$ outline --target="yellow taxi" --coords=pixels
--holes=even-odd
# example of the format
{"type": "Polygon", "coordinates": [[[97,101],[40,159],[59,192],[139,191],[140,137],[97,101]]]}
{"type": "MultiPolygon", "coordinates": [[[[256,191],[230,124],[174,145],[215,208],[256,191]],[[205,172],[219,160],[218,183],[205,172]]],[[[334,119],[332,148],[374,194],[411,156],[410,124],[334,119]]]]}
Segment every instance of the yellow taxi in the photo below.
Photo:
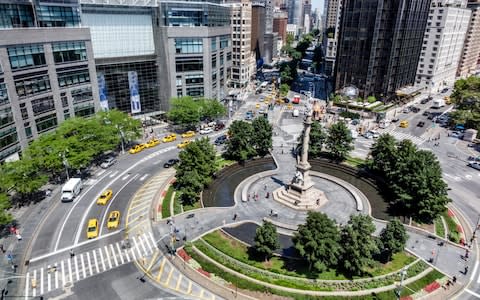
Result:
{"type": "Polygon", "coordinates": [[[190,138],[194,136],[195,136],[195,132],[193,131],[188,131],[186,132],[181,135],[183,139],[184,138],[190,138]]]}
{"type": "Polygon", "coordinates": [[[259,109],[261,105],[258,103],[257,103],[255,107],[257,108],[255,109],[259,109]]]}
{"type": "Polygon", "coordinates": [[[130,154],[134,154],[140,152],[145,149],[145,145],[143,144],[138,144],[134,146],[129,150],[129,151],[130,154]]]}
{"type": "Polygon", "coordinates": [[[97,200],[97,204],[100,205],[106,205],[108,201],[112,198],[113,194],[113,191],[111,189],[107,189],[101,194],[97,200]]]}
{"type": "Polygon", "coordinates": [[[404,128],[410,127],[409,126],[409,122],[406,120],[402,120],[399,125],[399,127],[404,128]]]}
{"type": "Polygon", "coordinates": [[[152,139],[145,143],[145,147],[148,148],[154,147],[155,146],[159,144],[160,144],[160,140],[156,138],[152,138],[152,139]]]}
{"type": "Polygon", "coordinates": [[[89,219],[87,227],[87,238],[89,239],[98,237],[99,231],[98,227],[98,223],[97,219],[89,219]]]}
{"type": "Polygon", "coordinates": [[[170,142],[172,142],[176,140],[176,134],[173,134],[172,132],[172,134],[165,136],[162,141],[165,143],[170,142]]]}
{"type": "Polygon", "coordinates": [[[177,148],[182,149],[188,146],[192,141],[190,140],[184,140],[184,141],[178,144],[177,147],[177,148]]]}
{"type": "Polygon", "coordinates": [[[450,105],[451,104],[451,100],[449,96],[445,96],[444,98],[445,102],[445,104],[450,105]]]}
{"type": "Polygon", "coordinates": [[[114,229],[118,228],[120,221],[120,211],[113,211],[111,212],[110,213],[107,222],[107,228],[110,229],[114,229]]]}
{"type": "Polygon", "coordinates": [[[287,109],[292,110],[293,109],[293,105],[292,104],[288,104],[287,107],[287,109]]]}

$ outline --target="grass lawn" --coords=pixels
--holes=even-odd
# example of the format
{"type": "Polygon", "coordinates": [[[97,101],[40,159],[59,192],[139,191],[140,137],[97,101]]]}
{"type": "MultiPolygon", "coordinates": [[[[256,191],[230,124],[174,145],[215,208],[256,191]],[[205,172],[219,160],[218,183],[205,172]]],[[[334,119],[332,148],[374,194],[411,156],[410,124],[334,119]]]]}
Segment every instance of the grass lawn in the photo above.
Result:
{"type": "Polygon", "coordinates": [[[222,156],[218,156],[216,157],[215,166],[217,171],[222,169],[225,167],[232,165],[236,163],[236,161],[224,159],[222,156]]]}
{"type": "Polygon", "coordinates": [[[448,238],[453,242],[458,243],[460,239],[460,236],[458,231],[457,230],[457,225],[453,218],[452,218],[448,215],[448,211],[444,211],[442,214],[443,217],[447,225],[448,231],[448,238]]]}
{"type": "Polygon", "coordinates": [[[163,200],[162,205],[162,218],[167,218],[171,216],[170,209],[170,204],[172,200],[173,188],[174,187],[170,186],[163,200]]]}
{"type": "Polygon", "coordinates": [[[183,205],[183,210],[184,212],[192,210],[199,208],[201,208],[201,206],[200,201],[197,201],[191,205],[183,205]]]}
{"type": "MultiPolygon", "coordinates": [[[[220,231],[217,230],[202,237],[204,241],[211,245],[225,254],[240,261],[258,268],[267,270],[276,273],[292,276],[307,278],[312,278],[326,280],[343,280],[348,279],[342,274],[338,273],[334,268],[319,274],[308,270],[308,264],[304,261],[289,259],[278,257],[274,257],[267,263],[260,259],[258,260],[250,256],[247,246],[229,237],[220,231]]],[[[374,268],[367,270],[372,276],[377,276],[387,274],[399,270],[404,266],[414,261],[414,257],[402,252],[394,255],[393,260],[385,264],[378,263],[374,268]]]]}
{"type": "Polygon", "coordinates": [[[445,229],[444,225],[442,221],[442,217],[440,216],[435,219],[435,231],[436,235],[442,238],[446,237],[445,236],[445,229]]]}
{"type": "Polygon", "coordinates": [[[363,159],[355,157],[348,156],[344,163],[353,167],[359,167],[365,164],[366,161],[363,159]]]}
{"type": "Polygon", "coordinates": [[[401,296],[407,296],[412,294],[415,293],[410,290],[412,290],[416,292],[422,289],[426,286],[431,283],[435,280],[444,277],[444,275],[436,270],[434,270],[430,272],[425,276],[414,282],[405,286],[409,288],[403,288],[401,296]]]}
{"type": "Polygon", "coordinates": [[[175,194],[173,207],[174,211],[174,215],[176,215],[182,213],[182,206],[180,198],[180,193],[176,192],[175,194]]]}

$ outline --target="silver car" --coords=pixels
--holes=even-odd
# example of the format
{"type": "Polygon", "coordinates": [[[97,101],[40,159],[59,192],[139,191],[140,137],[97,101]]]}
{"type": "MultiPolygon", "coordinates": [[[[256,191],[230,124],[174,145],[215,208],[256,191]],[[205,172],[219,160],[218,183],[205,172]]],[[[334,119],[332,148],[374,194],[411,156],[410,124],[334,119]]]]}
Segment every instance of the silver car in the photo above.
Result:
{"type": "Polygon", "coordinates": [[[476,162],[470,162],[468,165],[468,166],[473,168],[477,170],[480,170],[480,163],[476,162]]]}
{"type": "Polygon", "coordinates": [[[106,169],[113,165],[115,162],[116,164],[116,159],[114,157],[110,157],[106,159],[101,163],[100,167],[104,169],[106,169]]]}

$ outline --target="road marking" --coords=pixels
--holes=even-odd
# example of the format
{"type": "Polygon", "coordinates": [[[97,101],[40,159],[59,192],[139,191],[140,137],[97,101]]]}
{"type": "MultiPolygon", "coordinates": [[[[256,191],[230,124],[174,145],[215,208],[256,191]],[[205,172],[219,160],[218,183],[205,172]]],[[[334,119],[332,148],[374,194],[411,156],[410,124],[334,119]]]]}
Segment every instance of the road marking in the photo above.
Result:
{"type": "Polygon", "coordinates": [[[130,175],[131,174],[126,174],[121,180],[123,181],[127,179],[130,175]]]}
{"type": "Polygon", "coordinates": [[[134,222],[138,222],[137,221],[139,222],[134,225],[135,226],[130,227],[125,231],[128,233],[130,233],[132,230],[140,225],[142,225],[150,220],[146,219],[148,218],[144,218],[144,219],[140,221],[141,217],[144,217],[142,216],[141,216],[135,220],[131,221],[130,224],[134,222]]]}
{"type": "Polygon", "coordinates": [[[116,249],[117,247],[118,252],[120,255],[121,264],[123,265],[124,263],[123,252],[122,252],[118,243],[119,242],[114,243],[116,244],[116,249]]]}
{"type": "Polygon", "coordinates": [[[86,274],[86,270],[84,262],[83,254],[84,253],[80,254],[80,260],[82,268],[83,278],[85,279],[87,277],[86,274]]]}
{"type": "MultiPolygon", "coordinates": [[[[119,230],[103,235],[97,238],[93,239],[86,240],[75,245],[78,247],[92,243],[96,242],[100,240],[122,232],[121,228],[119,230]]],[[[35,262],[48,257],[53,256],[62,252],[64,252],[68,250],[70,250],[73,248],[70,246],[42,255],[28,260],[31,262],[35,262]]]]}
{"type": "Polygon", "coordinates": [[[132,256],[132,260],[135,261],[136,261],[135,250],[134,252],[135,245],[132,247],[130,247],[131,252],[132,256]]]}
{"type": "Polygon", "coordinates": [[[115,251],[113,245],[114,244],[110,244],[110,246],[113,257],[116,267],[118,267],[119,263],[118,265],[118,262],[115,251]]]}
{"type": "Polygon", "coordinates": [[[465,291],[478,298],[480,298],[480,294],[478,294],[474,292],[469,289],[465,289],[465,291]]]}
{"type": "Polygon", "coordinates": [[[106,255],[107,262],[108,262],[109,269],[112,269],[112,265],[110,256],[108,252],[108,247],[106,246],[104,246],[105,251],[106,255]]]}
{"type": "Polygon", "coordinates": [[[117,174],[118,174],[119,170],[114,171],[112,174],[111,173],[109,177],[112,178],[117,174]]]}
{"type": "Polygon", "coordinates": [[[125,247],[124,252],[126,256],[127,262],[130,262],[130,257],[128,253],[128,249],[126,248],[125,247]]]}
{"type": "Polygon", "coordinates": [[[144,199],[139,199],[143,201],[138,201],[136,202],[132,201],[132,205],[130,206],[130,210],[133,210],[137,208],[138,207],[142,208],[140,209],[145,209],[146,206],[149,207],[151,203],[147,203],[150,202],[144,199]],[[133,205],[134,204],[136,205],[133,205]]]}
{"type": "Polygon", "coordinates": [[[58,289],[58,268],[57,263],[54,264],[55,268],[55,289],[58,289]]]}
{"type": "Polygon", "coordinates": [[[106,172],[108,170],[105,169],[101,169],[103,170],[98,171],[96,175],[99,176],[100,176],[106,172]]]}
{"type": "MultiPolygon", "coordinates": [[[[37,270],[34,270],[33,279],[36,283],[37,278],[36,277],[37,270]]],[[[37,290],[36,286],[34,289],[33,287],[32,296],[35,297],[36,297],[36,288],[37,290]]]]}
{"type": "Polygon", "coordinates": [[[97,274],[100,273],[98,262],[97,257],[95,252],[95,248],[93,251],[93,255],[95,266],[95,267],[97,274]]]}
{"type": "MultiPolygon", "coordinates": [[[[84,197],[93,187],[93,185],[83,192],[82,195],[75,199],[73,206],[70,209],[60,228],[59,234],[56,242],[54,248],[55,252],[58,248],[61,238],[63,231],[70,216],[73,212],[73,211],[80,202],[84,197]]],[[[106,175],[103,176],[97,180],[99,181],[106,177],[106,175]]],[[[101,191],[97,196],[96,198],[100,197],[101,191]]],[[[91,206],[89,206],[88,211],[87,209],[86,213],[90,210],[91,206]]],[[[85,223],[84,222],[84,219],[83,218],[81,224],[85,223]]],[[[93,200],[92,203],[94,203],[93,200]]]]}
{"type": "Polygon", "coordinates": [[[187,291],[187,294],[191,294],[192,290],[192,282],[190,279],[187,291]]]}
{"type": "Polygon", "coordinates": [[[148,235],[144,235],[144,239],[146,244],[147,245],[149,250],[153,252],[154,251],[154,247],[152,247],[149,240],[148,235]]]}
{"type": "Polygon", "coordinates": [[[168,286],[169,284],[169,282],[173,273],[174,270],[173,267],[171,268],[166,280],[165,285],[168,286]]]}
{"type": "Polygon", "coordinates": [[[100,234],[103,230],[104,223],[105,225],[106,223],[107,213],[109,210],[112,204],[116,198],[119,194],[121,190],[123,190],[126,186],[127,185],[136,178],[140,174],[136,174],[120,188],[109,202],[105,210],[105,212],[102,219],[100,229],[100,234]]]}
{"type": "Polygon", "coordinates": [[[96,249],[99,251],[102,264],[103,268],[104,271],[108,270],[106,268],[106,266],[104,260],[102,250],[101,252],[101,248],[96,249]]]}
{"type": "Polygon", "coordinates": [[[29,288],[30,278],[30,274],[29,271],[26,275],[25,293],[25,300],[27,300],[29,297],[29,288]]]}
{"type": "Polygon", "coordinates": [[[146,174],[139,179],[141,181],[145,180],[150,174],[146,173],[148,174],[146,174]]]}
{"type": "Polygon", "coordinates": [[[88,252],[86,253],[87,259],[87,261],[91,277],[93,275],[92,264],[91,265],[90,253],[88,252]]]}
{"type": "Polygon", "coordinates": [[[161,263],[158,274],[157,273],[156,281],[159,282],[160,282],[160,278],[163,272],[163,269],[166,262],[166,260],[165,256],[164,256],[161,263]]]}
{"type": "Polygon", "coordinates": [[[465,174],[465,178],[468,180],[471,180],[472,179],[472,175],[468,174],[466,176],[465,174]]]}
{"type": "Polygon", "coordinates": [[[146,201],[144,202],[138,202],[138,204],[134,206],[131,206],[130,209],[129,214],[129,218],[132,218],[132,216],[138,213],[146,212],[144,211],[147,210],[147,212],[150,205],[151,204],[146,201]]]}
{"type": "Polygon", "coordinates": [[[77,262],[77,256],[73,256],[73,266],[75,269],[75,274],[78,282],[80,279],[80,275],[77,262]]]}
{"type": "Polygon", "coordinates": [[[134,236],[132,236],[132,238],[134,242],[134,247],[137,251],[139,256],[138,257],[139,260],[142,256],[142,254],[139,247],[137,242],[134,236]]]}
{"type": "Polygon", "coordinates": [[[47,292],[51,290],[51,272],[50,274],[51,267],[49,264],[47,267],[47,292]]]}
{"type": "Polygon", "coordinates": [[[61,268],[62,278],[62,285],[65,285],[66,281],[65,280],[64,263],[64,260],[62,260],[60,264],[61,268]]]}
{"type": "Polygon", "coordinates": [[[177,283],[175,289],[177,291],[178,291],[182,280],[183,280],[183,275],[181,274],[179,274],[177,281],[177,283]]]}
{"type": "Polygon", "coordinates": [[[44,286],[43,288],[44,283],[43,270],[43,266],[40,270],[40,295],[43,294],[44,294],[44,286]]]}
{"type": "Polygon", "coordinates": [[[73,283],[73,277],[71,264],[71,260],[67,260],[68,267],[69,273],[70,284],[71,283],[73,283]]]}
{"type": "Polygon", "coordinates": [[[148,255],[149,251],[147,251],[146,246],[145,248],[144,242],[141,236],[138,236],[138,239],[141,246],[143,250],[143,253],[146,255],[148,255]]]}

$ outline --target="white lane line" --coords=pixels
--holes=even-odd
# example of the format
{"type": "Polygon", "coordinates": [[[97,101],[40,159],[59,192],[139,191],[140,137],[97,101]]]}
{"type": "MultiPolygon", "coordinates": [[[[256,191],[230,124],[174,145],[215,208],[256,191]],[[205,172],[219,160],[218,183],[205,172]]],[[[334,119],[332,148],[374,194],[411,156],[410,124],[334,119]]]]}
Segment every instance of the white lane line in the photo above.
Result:
{"type": "Polygon", "coordinates": [[[103,269],[105,271],[107,270],[106,267],[104,260],[102,250],[101,252],[101,248],[96,249],[98,250],[100,254],[100,258],[102,263],[103,269]]]}
{"type": "Polygon", "coordinates": [[[125,247],[124,252],[126,256],[127,262],[130,262],[130,257],[128,253],[128,249],[126,248],[125,247]]]}
{"type": "MultiPolygon", "coordinates": [[[[33,278],[36,283],[37,279],[36,276],[37,270],[34,270],[33,277],[33,278]]],[[[36,286],[34,289],[33,287],[32,296],[35,297],[36,297],[36,288],[37,290],[36,286]]],[[[38,282],[36,285],[38,286],[38,282]]]]}
{"type": "Polygon", "coordinates": [[[66,282],[65,279],[64,265],[64,261],[63,259],[60,263],[60,269],[62,270],[60,270],[62,274],[62,286],[64,286],[66,282]]]}
{"type": "Polygon", "coordinates": [[[115,251],[113,245],[114,244],[110,244],[110,247],[111,251],[115,264],[115,265],[117,268],[119,264],[118,263],[118,262],[115,251]]]}
{"type": "Polygon", "coordinates": [[[130,175],[131,174],[128,174],[124,176],[121,180],[123,181],[127,179],[130,175]]]}
{"type": "Polygon", "coordinates": [[[105,212],[103,215],[103,216],[100,227],[100,233],[103,232],[103,227],[106,222],[107,214],[108,210],[109,211],[112,204],[116,198],[125,187],[132,181],[137,177],[140,175],[136,174],[120,188],[109,202],[105,210],[105,212]]]}
{"type": "Polygon", "coordinates": [[[57,263],[54,264],[55,268],[55,289],[58,289],[58,267],[57,263]]]}
{"type": "Polygon", "coordinates": [[[51,267],[49,264],[47,267],[47,291],[48,293],[51,289],[51,272],[50,274],[51,267]]]}
{"type": "Polygon", "coordinates": [[[149,254],[149,252],[148,252],[146,247],[145,246],[143,239],[143,234],[142,236],[138,236],[138,239],[141,246],[143,250],[144,256],[149,254]]]}
{"type": "Polygon", "coordinates": [[[135,245],[132,246],[134,247],[130,247],[132,258],[133,261],[136,261],[135,250],[134,252],[135,245]]]}
{"type": "Polygon", "coordinates": [[[150,236],[151,241],[154,246],[154,248],[156,247],[155,243],[155,239],[154,239],[152,231],[149,231],[148,234],[149,238],[150,236]]]}
{"type": "Polygon", "coordinates": [[[112,268],[111,258],[109,253],[108,248],[109,247],[105,246],[104,247],[107,259],[108,265],[109,265],[109,269],[113,269],[112,268]]]}
{"type": "MultiPolygon", "coordinates": [[[[479,262],[478,259],[475,263],[473,272],[472,273],[472,277],[473,277],[477,270],[479,266],[479,262]]],[[[477,281],[475,282],[480,283],[480,273],[478,277],[477,276],[477,281]]]]}
{"type": "Polygon", "coordinates": [[[153,254],[153,247],[152,247],[148,238],[148,235],[146,234],[144,235],[143,236],[143,241],[144,239],[146,246],[147,244],[148,252],[152,252],[153,254]]]}
{"type": "Polygon", "coordinates": [[[137,241],[136,240],[134,236],[132,238],[134,242],[134,247],[137,251],[139,260],[142,256],[142,254],[137,241]]]}
{"type": "Polygon", "coordinates": [[[30,278],[30,274],[29,271],[26,275],[25,293],[25,300],[27,300],[29,297],[29,284],[30,278]]]}
{"type": "Polygon", "coordinates": [[[146,174],[139,179],[141,181],[145,180],[145,178],[146,178],[150,175],[148,173],[146,174]]]}
{"type": "Polygon", "coordinates": [[[465,291],[478,298],[480,298],[480,294],[474,292],[469,289],[465,289],[465,291]]]}
{"type": "Polygon", "coordinates": [[[44,271],[43,267],[41,268],[40,269],[40,295],[44,294],[44,284],[43,269],[44,271]]]}
{"type": "Polygon", "coordinates": [[[80,275],[77,262],[77,256],[73,256],[73,265],[75,269],[76,281],[79,281],[80,279],[80,275]]]}
{"type": "Polygon", "coordinates": [[[69,277],[70,283],[73,283],[73,277],[71,263],[71,259],[69,260],[67,260],[69,273],[69,277]]]}
{"type": "Polygon", "coordinates": [[[109,177],[112,178],[117,174],[118,174],[119,170],[117,170],[113,172],[109,177]]]}
{"type": "MultiPolygon", "coordinates": [[[[61,226],[60,229],[57,240],[54,247],[54,251],[58,250],[58,248],[62,235],[64,229],[68,221],[70,216],[73,212],[76,207],[81,201],[86,194],[95,186],[93,185],[92,185],[82,193],[82,195],[76,198],[73,205],[70,209],[61,226]]],[[[106,177],[106,175],[103,176],[97,180],[99,181],[106,177]]],[[[89,207],[85,212],[85,216],[88,211],[90,211],[91,207],[89,207]]],[[[94,198],[96,199],[99,197],[102,192],[101,192],[94,198]]],[[[85,220],[83,218],[80,224],[82,225],[83,224],[85,220]]],[[[77,244],[78,240],[74,243],[77,244]]],[[[93,204],[96,201],[92,201],[93,204]]]]}
{"type": "Polygon", "coordinates": [[[94,275],[93,274],[92,266],[89,252],[86,253],[88,266],[89,268],[90,276],[94,275]]]}
{"type": "MultiPolygon", "coordinates": [[[[97,242],[100,240],[122,232],[121,228],[119,230],[103,235],[100,236],[94,239],[92,239],[86,240],[77,244],[76,247],[78,247],[86,245],[92,243],[97,242]]],[[[30,259],[30,263],[38,261],[43,259],[72,249],[72,247],[70,246],[46,254],[30,259]]],[[[94,203],[96,203],[95,200],[94,203]]]]}
{"type": "Polygon", "coordinates": [[[86,274],[86,270],[84,260],[83,254],[84,253],[80,254],[80,260],[82,268],[83,278],[85,279],[87,277],[86,274]]]}
{"type": "Polygon", "coordinates": [[[100,273],[99,268],[97,257],[95,252],[95,248],[93,251],[93,255],[95,266],[96,272],[97,274],[100,273]]]}
{"type": "Polygon", "coordinates": [[[106,172],[108,170],[105,169],[101,169],[103,170],[98,171],[96,175],[99,176],[100,176],[106,172]]]}
{"type": "Polygon", "coordinates": [[[120,254],[120,258],[122,266],[124,263],[123,252],[122,252],[120,247],[117,241],[115,244],[119,254],[120,254]]]}

